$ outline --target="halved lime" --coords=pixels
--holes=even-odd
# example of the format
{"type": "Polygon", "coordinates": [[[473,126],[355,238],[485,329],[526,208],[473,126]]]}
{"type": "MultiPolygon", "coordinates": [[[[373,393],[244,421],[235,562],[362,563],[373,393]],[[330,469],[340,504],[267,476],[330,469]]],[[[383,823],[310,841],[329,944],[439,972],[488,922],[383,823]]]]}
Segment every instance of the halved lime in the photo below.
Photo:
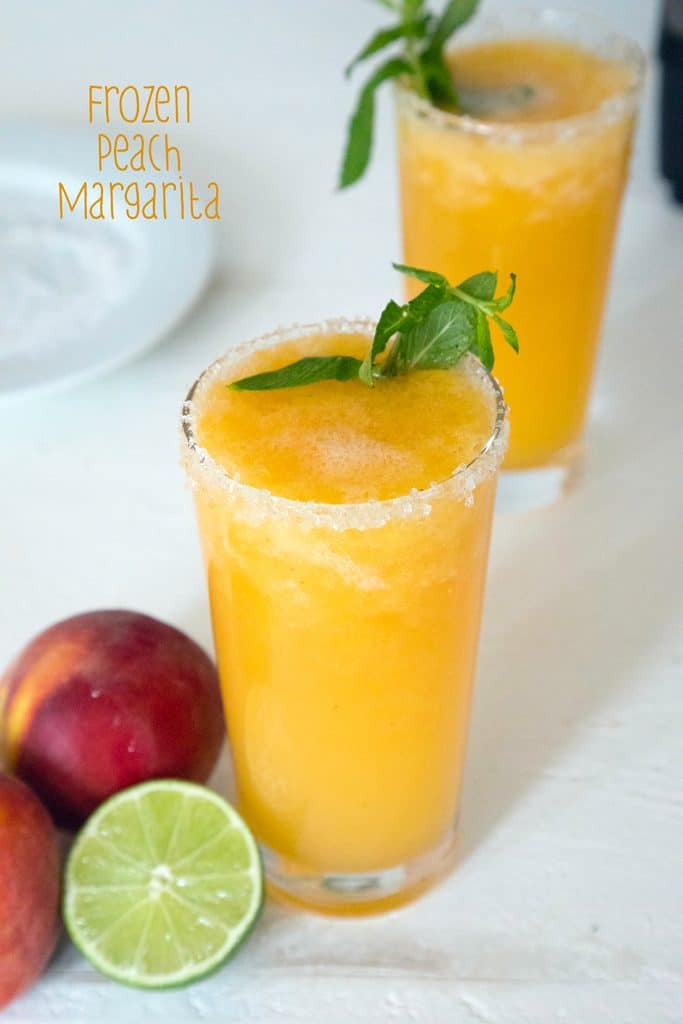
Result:
{"type": "Polygon", "coordinates": [[[81,830],[69,855],[65,874],[64,921],[74,943],[96,968],[117,981],[146,988],[163,988],[186,984],[212,971],[237,949],[256,921],[263,902],[263,879],[261,861],[254,838],[235,810],[215,793],[205,787],[177,780],[154,780],[117,793],[97,809],[81,830]]]}

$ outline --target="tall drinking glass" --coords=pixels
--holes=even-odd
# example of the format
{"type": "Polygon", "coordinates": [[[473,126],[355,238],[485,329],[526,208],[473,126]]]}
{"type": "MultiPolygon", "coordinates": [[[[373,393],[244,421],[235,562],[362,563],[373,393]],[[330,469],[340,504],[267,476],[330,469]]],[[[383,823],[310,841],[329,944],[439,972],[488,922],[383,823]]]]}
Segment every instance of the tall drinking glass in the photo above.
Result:
{"type": "MultiPolygon", "coordinates": [[[[556,497],[579,456],[606,296],[616,226],[626,176],[644,63],[638,46],[601,27],[592,15],[545,9],[523,13],[513,4],[505,15],[473,22],[448,55],[462,103],[477,115],[445,114],[402,84],[396,85],[398,148],[405,263],[439,271],[454,281],[485,267],[518,272],[519,287],[513,316],[524,354],[519,359],[503,345],[496,367],[510,409],[511,439],[500,487],[541,503],[556,497]]],[[[409,295],[421,287],[411,281],[409,295]]]]}
{"type": "Polygon", "coordinates": [[[184,461],[193,489],[207,575],[215,643],[240,808],[260,843],[270,884],[283,897],[327,912],[369,912],[405,901],[437,879],[453,862],[461,784],[497,475],[507,442],[506,410],[497,384],[471,355],[450,371],[421,371],[369,389],[364,384],[327,382],[279,393],[230,392],[224,384],[256,369],[271,369],[303,354],[338,351],[342,340],[348,353],[366,351],[375,330],[369,321],[333,321],[280,331],[234,350],[208,368],[191,388],[183,411],[184,461]],[[472,457],[432,483],[405,490],[390,498],[358,498],[373,483],[348,472],[370,460],[389,474],[413,463],[429,467],[433,449],[448,429],[475,439],[472,457]],[[300,500],[285,496],[315,477],[317,456],[334,501],[300,500]],[[270,432],[262,464],[251,457],[252,431],[282,431],[282,446],[270,432]],[[285,497],[262,485],[276,475],[285,497]],[[458,387],[457,401],[441,405],[451,388],[458,387]],[[450,410],[457,423],[438,420],[450,410]],[[396,438],[391,457],[382,448],[396,438]]]}

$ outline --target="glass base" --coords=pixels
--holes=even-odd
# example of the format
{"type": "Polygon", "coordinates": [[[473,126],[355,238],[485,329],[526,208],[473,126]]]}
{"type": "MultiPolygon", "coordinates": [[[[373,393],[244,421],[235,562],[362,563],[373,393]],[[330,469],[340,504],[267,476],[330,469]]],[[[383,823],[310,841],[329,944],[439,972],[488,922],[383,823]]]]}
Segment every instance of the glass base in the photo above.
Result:
{"type": "Polygon", "coordinates": [[[562,452],[550,465],[525,469],[503,469],[500,475],[497,489],[496,512],[503,514],[518,514],[549,506],[560,500],[574,485],[580,475],[582,462],[582,449],[576,445],[562,452]]]}
{"type": "Polygon", "coordinates": [[[284,859],[262,844],[261,848],[269,892],[275,899],[287,905],[323,914],[340,915],[367,915],[385,912],[413,900],[442,879],[453,867],[456,860],[457,834],[454,829],[443,843],[429,853],[408,863],[381,870],[358,873],[344,872],[331,872],[318,875],[307,872],[299,866],[284,859]]]}

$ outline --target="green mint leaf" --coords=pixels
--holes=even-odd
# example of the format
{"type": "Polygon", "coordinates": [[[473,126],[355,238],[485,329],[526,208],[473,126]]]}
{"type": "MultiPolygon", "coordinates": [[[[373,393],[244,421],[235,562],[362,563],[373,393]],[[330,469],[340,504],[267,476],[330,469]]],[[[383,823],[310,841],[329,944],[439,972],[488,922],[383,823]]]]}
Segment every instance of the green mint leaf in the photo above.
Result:
{"type": "Polygon", "coordinates": [[[488,320],[485,314],[482,310],[478,309],[476,312],[476,340],[475,344],[471,349],[480,360],[487,370],[491,370],[494,365],[494,352],[491,339],[491,335],[488,320]]]}
{"type": "Polygon", "coordinates": [[[374,336],[371,352],[373,359],[383,351],[391,337],[399,330],[403,322],[405,315],[404,308],[393,300],[390,300],[380,316],[374,336]]]}
{"type": "Polygon", "coordinates": [[[410,71],[410,66],[407,61],[401,58],[392,58],[380,66],[367,81],[361,92],[358,104],[350,122],[347,143],[340,176],[339,187],[344,188],[354,183],[362,176],[368,165],[372,148],[375,103],[374,98],[375,90],[386,80],[400,76],[410,71]]]}
{"type": "Polygon", "coordinates": [[[484,301],[491,301],[494,297],[497,285],[497,273],[489,271],[484,271],[467,279],[458,285],[458,289],[477,299],[484,301]]]}
{"type": "Polygon", "coordinates": [[[391,299],[382,312],[378,321],[371,348],[364,360],[359,372],[360,378],[367,384],[372,386],[373,380],[373,365],[376,357],[384,351],[390,339],[400,328],[404,321],[406,309],[391,299]]]}
{"type": "Polygon", "coordinates": [[[448,289],[450,284],[447,278],[441,274],[435,272],[397,263],[391,264],[395,270],[407,276],[409,276],[428,284],[438,286],[443,289],[448,289]]]}
{"type": "Polygon", "coordinates": [[[469,20],[474,13],[478,5],[478,0],[450,0],[442,14],[438,20],[430,40],[430,49],[435,52],[440,51],[456,30],[469,20]]]}
{"type": "Polygon", "coordinates": [[[511,281],[506,294],[496,301],[495,307],[498,312],[502,312],[512,303],[516,290],[516,274],[512,273],[510,275],[511,281]]]}
{"type": "Polygon", "coordinates": [[[446,293],[444,287],[434,284],[430,284],[409,302],[406,308],[405,320],[403,329],[412,326],[417,322],[423,319],[437,306],[446,301],[446,293]]]}
{"type": "Polygon", "coordinates": [[[372,384],[372,370],[376,357],[384,351],[392,336],[399,331],[404,333],[421,321],[437,306],[443,303],[445,295],[444,288],[431,283],[405,306],[400,306],[393,299],[388,303],[379,319],[372,346],[361,367],[360,376],[367,384],[372,384]]]}
{"type": "Polygon", "coordinates": [[[475,311],[458,299],[447,302],[443,302],[429,313],[424,321],[418,324],[405,334],[401,334],[396,344],[396,353],[393,360],[396,372],[404,373],[416,369],[447,368],[454,365],[463,355],[469,349],[475,329],[475,311]]]}
{"type": "Polygon", "coordinates": [[[359,379],[365,384],[370,387],[374,386],[373,371],[373,365],[370,352],[369,352],[359,367],[358,374],[359,379]]]}
{"type": "Polygon", "coordinates": [[[494,320],[501,331],[505,340],[513,349],[517,354],[519,351],[519,344],[516,332],[512,325],[496,314],[494,316],[494,320]]]}
{"type": "Polygon", "coordinates": [[[446,64],[440,50],[427,49],[419,58],[422,78],[430,99],[438,106],[457,109],[460,103],[451,73],[446,64]]]}
{"type": "Polygon", "coordinates": [[[325,380],[349,381],[359,376],[361,360],[350,356],[334,356],[314,357],[303,358],[280,369],[261,373],[235,381],[228,386],[233,390],[246,391],[262,391],[302,386],[325,380]]]}
{"type": "MultiPolygon", "coordinates": [[[[434,284],[430,284],[406,305],[398,308],[401,316],[398,324],[397,331],[404,335],[419,324],[424,321],[431,311],[446,301],[447,293],[443,287],[434,284]]],[[[389,357],[381,368],[380,375],[390,376],[397,372],[401,372],[397,362],[400,358],[401,350],[401,343],[399,339],[393,347],[389,357]]]]}
{"type": "Polygon", "coordinates": [[[350,76],[353,70],[358,64],[400,39],[405,38],[422,39],[426,34],[429,21],[427,15],[418,19],[407,21],[395,26],[379,30],[349,64],[345,70],[346,77],[350,76]]]}

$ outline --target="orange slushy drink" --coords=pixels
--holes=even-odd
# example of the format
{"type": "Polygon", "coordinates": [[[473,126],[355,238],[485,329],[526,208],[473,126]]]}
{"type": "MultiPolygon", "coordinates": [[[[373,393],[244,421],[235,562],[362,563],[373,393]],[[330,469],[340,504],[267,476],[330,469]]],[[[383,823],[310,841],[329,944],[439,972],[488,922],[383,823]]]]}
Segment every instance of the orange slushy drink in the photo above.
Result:
{"type": "Polygon", "coordinates": [[[276,333],[233,351],[208,369],[192,389],[184,410],[185,461],[193,486],[208,580],[214,636],[241,809],[261,845],[271,884],[292,899],[332,911],[373,909],[404,900],[442,873],[452,858],[497,472],[506,444],[505,408],[495,382],[471,355],[450,370],[427,370],[374,383],[323,381],[291,391],[235,392],[225,385],[241,376],[270,370],[312,353],[364,355],[375,327],[368,321],[338,321],[276,333]]]}
{"type": "MultiPolygon", "coordinates": [[[[397,86],[397,122],[405,261],[459,278],[483,266],[513,266],[522,282],[515,305],[515,325],[524,342],[524,359],[504,349],[495,368],[510,407],[511,439],[504,469],[526,469],[570,463],[582,435],[605,300],[615,231],[626,176],[641,75],[638,48],[609,35],[589,44],[570,41],[572,17],[542,11],[526,36],[519,36],[521,15],[511,11],[509,32],[495,23],[487,39],[451,48],[448,59],[464,115],[443,112],[403,84],[397,86]]],[[[421,287],[410,281],[410,295],[421,287]]]]}

